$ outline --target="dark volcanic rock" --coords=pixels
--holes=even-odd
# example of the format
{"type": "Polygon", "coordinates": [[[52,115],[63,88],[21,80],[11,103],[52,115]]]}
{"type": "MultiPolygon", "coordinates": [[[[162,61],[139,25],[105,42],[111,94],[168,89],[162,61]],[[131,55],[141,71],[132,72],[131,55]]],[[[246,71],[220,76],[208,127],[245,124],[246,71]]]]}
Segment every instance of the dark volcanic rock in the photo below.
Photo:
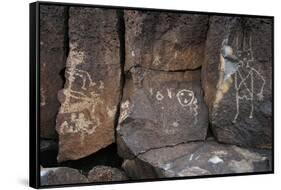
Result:
{"type": "Polygon", "coordinates": [[[120,60],[119,52],[120,46],[118,35],[118,21],[117,12],[114,10],[94,8],[85,8],[71,7],[69,11],[69,33],[70,51],[67,61],[65,77],[66,77],[66,82],[63,90],[59,92],[59,100],[62,104],[58,115],[56,128],[59,134],[59,148],[58,161],[75,160],[89,155],[113,143],[114,141],[114,125],[117,107],[120,99],[120,83],[121,79],[120,60]]]}
{"type": "Polygon", "coordinates": [[[52,140],[42,139],[40,139],[40,152],[55,150],[59,149],[58,148],[57,145],[58,145],[56,141],[52,140]]]}
{"type": "Polygon", "coordinates": [[[41,180],[40,181],[42,186],[49,185],[60,185],[69,184],[84,183],[88,182],[88,179],[78,171],[78,170],[66,167],[60,167],[56,168],[41,168],[40,174],[41,178],[41,180]]]}
{"type": "Polygon", "coordinates": [[[66,24],[65,26],[66,18],[66,8],[63,6],[53,6],[41,5],[40,8],[40,116],[40,136],[44,138],[57,138],[57,136],[55,128],[56,116],[58,112],[60,104],[59,103],[56,95],[59,90],[63,87],[63,80],[60,75],[60,73],[65,66],[66,60],[66,51],[65,42],[66,24]]]}
{"type": "Polygon", "coordinates": [[[129,10],[124,13],[126,32],[126,59],[125,70],[129,70],[133,66],[139,65],[148,68],[167,71],[172,70],[194,69],[200,67],[204,59],[204,52],[205,42],[208,26],[208,15],[201,15],[182,13],[174,13],[147,11],[135,11],[129,10]]]}
{"type": "Polygon", "coordinates": [[[225,145],[219,144],[213,141],[208,141],[204,142],[195,142],[177,145],[176,146],[150,150],[133,159],[125,160],[122,166],[129,177],[133,179],[163,178],[168,177],[199,176],[205,175],[224,174],[255,172],[262,172],[271,171],[270,164],[271,156],[269,152],[270,151],[252,150],[240,148],[234,145],[225,145]]]}
{"type": "Polygon", "coordinates": [[[205,61],[202,67],[202,82],[205,94],[205,98],[206,102],[209,107],[209,114],[213,132],[218,141],[250,147],[263,148],[271,148],[272,142],[272,42],[272,19],[259,18],[211,16],[209,29],[207,37],[205,53],[205,61]]]}
{"type": "Polygon", "coordinates": [[[96,166],[89,172],[88,177],[89,182],[99,182],[116,181],[121,181],[128,180],[124,172],[119,169],[110,167],[108,166],[96,166]]]}
{"type": "Polygon", "coordinates": [[[139,68],[132,68],[127,75],[125,86],[123,92],[123,99],[121,104],[121,108],[119,120],[119,124],[117,128],[117,134],[118,154],[125,159],[139,154],[152,148],[174,145],[183,142],[199,140],[204,140],[206,136],[208,124],[208,117],[207,108],[204,102],[200,81],[200,71],[174,72],[153,71],[137,67],[139,68]]]}

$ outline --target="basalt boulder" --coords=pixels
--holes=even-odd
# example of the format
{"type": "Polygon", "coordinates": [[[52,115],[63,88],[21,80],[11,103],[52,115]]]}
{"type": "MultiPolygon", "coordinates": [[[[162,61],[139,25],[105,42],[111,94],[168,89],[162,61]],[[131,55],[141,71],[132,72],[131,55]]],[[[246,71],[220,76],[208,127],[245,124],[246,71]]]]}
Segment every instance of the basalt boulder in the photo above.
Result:
{"type": "Polygon", "coordinates": [[[114,136],[114,126],[117,109],[120,99],[121,86],[120,85],[121,80],[120,47],[120,43],[118,35],[118,18],[116,10],[102,9],[98,8],[72,7],[69,10],[69,43],[70,49],[66,65],[65,77],[66,81],[64,87],[59,93],[58,97],[61,105],[57,118],[56,128],[59,135],[59,146],[58,161],[75,160],[89,155],[111,144],[115,141],[114,136]]]}
{"type": "Polygon", "coordinates": [[[270,151],[264,150],[252,150],[246,149],[233,145],[218,144],[216,141],[209,141],[202,142],[196,142],[186,143],[170,147],[165,147],[157,149],[153,149],[141,154],[134,158],[125,160],[122,166],[125,171],[126,171],[127,175],[133,179],[147,179],[156,178],[179,177],[201,176],[208,175],[243,173],[260,172],[266,172],[271,170],[271,156],[270,151]]]}
{"type": "Polygon", "coordinates": [[[117,142],[119,155],[124,158],[129,158],[137,155],[150,149],[173,145],[190,141],[204,140],[206,136],[208,125],[208,115],[207,108],[203,99],[203,93],[200,85],[200,71],[173,72],[154,71],[138,67],[132,69],[127,73],[120,113],[119,122],[117,129],[117,142]]]}
{"type": "Polygon", "coordinates": [[[40,181],[42,186],[49,185],[57,185],[72,184],[83,183],[87,183],[88,181],[87,177],[83,175],[77,170],[72,168],[64,167],[59,167],[55,168],[41,168],[41,169],[40,173],[41,179],[40,181]]]}
{"type": "Polygon", "coordinates": [[[59,90],[63,87],[63,80],[62,76],[65,66],[67,50],[65,34],[66,34],[67,13],[66,8],[67,7],[61,6],[43,5],[45,6],[40,6],[40,136],[43,138],[50,138],[54,139],[58,137],[55,128],[56,120],[56,116],[58,112],[60,105],[56,95],[59,90]]]}
{"type": "Polygon", "coordinates": [[[200,68],[204,60],[204,53],[205,41],[208,28],[208,16],[204,15],[184,13],[149,11],[124,10],[125,29],[126,33],[125,37],[126,41],[126,55],[125,72],[134,66],[141,66],[146,68],[169,71],[192,69],[200,68]]]}
{"type": "Polygon", "coordinates": [[[273,23],[271,18],[228,17],[226,16],[211,16],[210,19],[205,51],[205,61],[202,67],[202,82],[205,96],[205,100],[209,108],[209,116],[213,132],[219,142],[234,144],[246,147],[267,148],[271,148],[272,144],[272,60],[272,37],[273,23]]]}

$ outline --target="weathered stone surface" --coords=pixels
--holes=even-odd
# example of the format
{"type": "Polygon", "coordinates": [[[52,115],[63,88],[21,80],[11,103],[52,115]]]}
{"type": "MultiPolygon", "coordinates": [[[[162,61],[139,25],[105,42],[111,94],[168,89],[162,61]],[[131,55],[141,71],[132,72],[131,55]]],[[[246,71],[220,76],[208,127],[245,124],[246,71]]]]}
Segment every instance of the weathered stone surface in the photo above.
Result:
{"type": "Polygon", "coordinates": [[[252,150],[246,149],[233,145],[227,145],[219,144],[213,141],[207,141],[203,142],[195,142],[177,145],[176,146],[150,150],[132,159],[125,160],[122,166],[128,176],[134,179],[162,178],[169,177],[198,176],[206,175],[225,174],[256,172],[262,172],[271,171],[270,162],[271,158],[270,151],[260,150],[252,150]]]}
{"type": "Polygon", "coordinates": [[[61,104],[60,110],[58,115],[56,128],[59,134],[59,148],[58,161],[75,160],[89,155],[105,147],[114,142],[114,125],[117,107],[120,97],[120,85],[121,77],[119,49],[120,49],[120,44],[118,36],[118,21],[117,12],[114,10],[94,8],[85,8],[71,7],[69,11],[69,33],[70,51],[67,61],[65,77],[66,77],[66,82],[63,90],[59,92],[59,100],[61,104]]]}
{"type": "Polygon", "coordinates": [[[88,174],[88,178],[89,182],[99,182],[116,181],[121,181],[128,180],[128,179],[123,171],[119,169],[110,167],[108,166],[95,166],[88,174]]]}
{"type": "Polygon", "coordinates": [[[41,179],[40,181],[42,186],[49,185],[62,185],[67,184],[84,183],[88,182],[88,179],[77,170],[72,168],[65,167],[51,168],[42,168],[41,166],[41,170],[40,173],[41,179]]]}
{"type": "Polygon", "coordinates": [[[40,75],[40,136],[44,138],[57,138],[56,130],[55,129],[56,115],[58,112],[60,106],[56,95],[59,90],[63,87],[63,80],[60,75],[60,73],[65,66],[66,58],[65,36],[66,30],[66,8],[63,6],[53,6],[41,5],[40,8],[40,75]]]}
{"type": "Polygon", "coordinates": [[[213,132],[217,139],[221,142],[235,144],[243,146],[261,148],[271,148],[272,142],[272,43],[272,19],[268,18],[227,17],[223,16],[211,16],[205,51],[205,61],[202,67],[202,82],[205,94],[205,98],[206,102],[209,107],[209,114],[213,132]]]}
{"type": "Polygon", "coordinates": [[[204,102],[200,81],[200,71],[173,72],[154,71],[138,67],[131,69],[127,75],[124,89],[119,120],[119,124],[117,128],[117,134],[118,154],[124,158],[129,158],[137,155],[150,149],[173,145],[184,142],[199,140],[204,140],[206,136],[208,124],[208,117],[207,108],[204,102]]]}
{"type": "Polygon", "coordinates": [[[208,15],[202,15],[182,13],[174,13],[147,11],[137,11],[129,10],[124,13],[126,32],[126,56],[125,70],[129,70],[133,66],[139,65],[143,67],[160,70],[166,70],[164,71],[174,70],[195,69],[201,66],[201,65],[204,60],[204,50],[205,42],[208,26],[208,15]]]}

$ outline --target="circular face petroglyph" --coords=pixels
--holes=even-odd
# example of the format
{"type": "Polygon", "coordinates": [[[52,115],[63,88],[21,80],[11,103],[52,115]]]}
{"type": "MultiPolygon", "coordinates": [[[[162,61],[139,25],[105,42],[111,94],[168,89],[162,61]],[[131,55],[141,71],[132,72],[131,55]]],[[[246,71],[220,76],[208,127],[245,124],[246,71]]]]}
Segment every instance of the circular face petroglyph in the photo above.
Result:
{"type": "Polygon", "coordinates": [[[176,94],[178,95],[176,95],[179,102],[183,107],[188,106],[191,104],[194,98],[194,95],[193,91],[185,89],[181,90],[176,94]]]}

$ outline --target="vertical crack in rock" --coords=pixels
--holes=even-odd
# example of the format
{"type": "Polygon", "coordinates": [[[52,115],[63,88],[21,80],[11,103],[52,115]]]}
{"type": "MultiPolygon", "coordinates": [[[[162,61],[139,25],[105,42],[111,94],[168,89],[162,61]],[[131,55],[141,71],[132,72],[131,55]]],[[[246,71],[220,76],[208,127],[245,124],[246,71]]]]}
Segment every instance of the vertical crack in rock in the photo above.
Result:
{"type": "Polygon", "coordinates": [[[64,22],[65,27],[64,42],[65,53],[66,57],[68,57],[70,48],[69,47],[69,23],[68,25],[69,21],[69,6],[66,6],[65,15],[65,24],[64,22]]]}
{"type": "Polygon", "coordinates": [[[65,23],[67,22],[67,12],[66,7],[62,6],[58,6],[50,5],[46,6],[41,5],[40,8],[40,112],[40,138],[55,139],[57,138],[57,134],[55,129],[57,112],[60,106],[60,104],[57,98],[56,94],[63,86],[65,82],[61,76],[61,75],[65,66],[67,49],[65,37],[67,30],[65,23]]]}
{"type": "MultiPolygon", "coordinates": [[[[66,64],[67,58],[69,55],[70,48],[69,47],[69,24],[68,26],[69,18],[69,6],[67,6],[65,7],[64,24],[65,31],[64,36],[64,41],[65,57],[65,66],[66,64]]],[[[62,84],[61,88],[63,88],[66,82],[65,71],[66,71],[66,67],[64,67],[60,72],[59,74],[62,80],[63,80],[63,84],[62,84]]]]}
{"type": "MultiPolygon", "coordinates": [[[[120,98],[117,108],[115,120],[115,124],[114,128],[116,129],[118,124],[118,122],[120,115],[121,104],[123,95],[123,90],[125,82],[125,74],[124,70],[125,64],[125,52],[126,48],[125,43],[125,26],[124,15],[124,11],[122,10],[118,10],[117,12],[118,20],[117,24],[119,41],[120,45],[119,53],[121,69],[120,88],[120,98]]],[[[115,133],[115,140],[116,138],[116,131],[115,133]]]]}

